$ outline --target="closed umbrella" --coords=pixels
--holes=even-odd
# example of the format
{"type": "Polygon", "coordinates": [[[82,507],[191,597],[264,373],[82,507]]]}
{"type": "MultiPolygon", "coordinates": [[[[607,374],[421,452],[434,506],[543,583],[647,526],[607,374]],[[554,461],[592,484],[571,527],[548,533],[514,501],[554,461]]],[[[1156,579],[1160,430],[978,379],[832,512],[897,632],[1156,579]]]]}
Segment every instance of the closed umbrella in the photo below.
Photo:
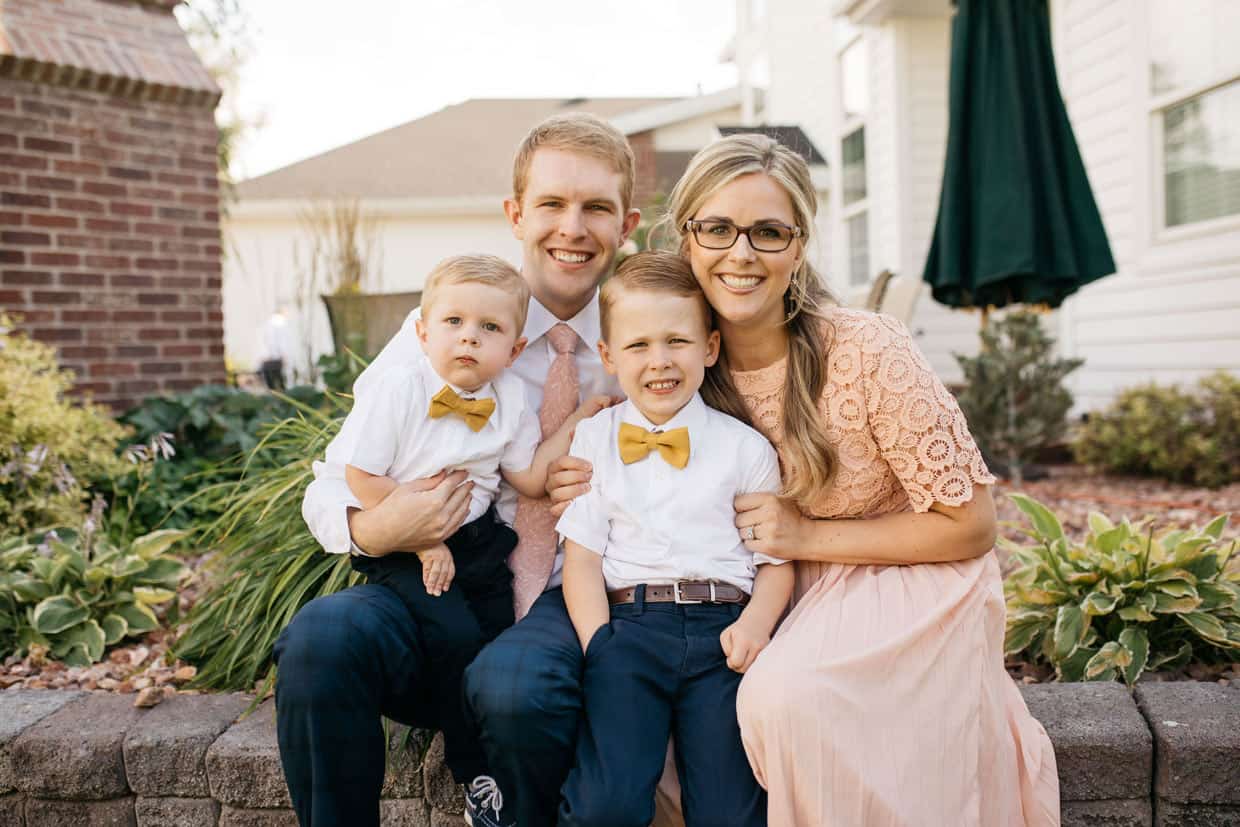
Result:
{"type": "Polygon", "coordinates": [[[1057,84],[1046,0],[959,0],[952,27],[949,135],[939,211],[924,276],[936,301],[952,307],[1001,307],[1015,303],[1056,306],[1081,286],[1116,271],[1108,242],[1057,84]]]}

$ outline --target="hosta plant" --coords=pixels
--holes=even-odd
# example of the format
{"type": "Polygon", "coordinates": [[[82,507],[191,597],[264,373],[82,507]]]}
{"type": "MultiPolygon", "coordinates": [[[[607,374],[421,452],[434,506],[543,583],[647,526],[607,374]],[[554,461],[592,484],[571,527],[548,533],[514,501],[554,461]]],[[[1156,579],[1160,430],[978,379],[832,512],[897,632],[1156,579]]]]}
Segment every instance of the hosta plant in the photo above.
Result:
{"type": "Polygon", "coordinates": [[[1010,496],[1030,522],[1031,546],[1005,542],[1018,566],[1006,580],[1007,618],[1005,653],[1053,665],[1061,681],[1122,679],[1131,686],[1145,670],[1180,668],[1190,661],[1240,661],[1240,574],[1230,559],[1237,543],[1221,540],[1228,516],[1221,516],[1199,529],[1155,531],[1148,521],[1114,523],[1099,513],[1089,515],[1089,531],[1080,542],[1067,537],[1057,517],[1041,503],[1017,493],[1010,496]]]}
{"type": "Polygon", "coordinates": [[[64,528],[0,543],[0,656],[26,654],[33,645],[45,648],[50,656],[72,666],[85,666],[100,660],[108,646],[157,628],[161,624],[152,607],[173,600],[189,569],[166,552],[185,532],[166,530],[144,535],[118,548],[90,530],[90,520],[82,531],[64,528]]]}

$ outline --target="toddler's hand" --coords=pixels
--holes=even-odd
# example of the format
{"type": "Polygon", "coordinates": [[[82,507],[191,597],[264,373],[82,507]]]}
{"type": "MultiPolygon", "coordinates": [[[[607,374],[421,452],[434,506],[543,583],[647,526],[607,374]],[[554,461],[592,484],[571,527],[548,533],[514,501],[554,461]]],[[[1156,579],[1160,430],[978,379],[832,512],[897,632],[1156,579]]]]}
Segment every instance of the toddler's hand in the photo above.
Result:
{"type": "Polygon", "coordinates": [[[721,647],[727,659],[727,666],[738,673],[745,673],[759,654],[770,643],[770,635],[742,617],[722,631],[720,637],[721,647]]]}
{"type": "Polygon", "coordinates": [[[606,395],[596,395],[584,400],[573,414],[573,418],[580,421],[591,417],[614,404],[613,398],[606,395]]]}
{"type": "Polygon", "coordinates": [[[453,579],[455,572],[454,562],[450,551],[443,543],[433,547],[415,552],[423,566],[424,584],[429,595],[434,596],[439,596],[448,589],[453,579]]]}

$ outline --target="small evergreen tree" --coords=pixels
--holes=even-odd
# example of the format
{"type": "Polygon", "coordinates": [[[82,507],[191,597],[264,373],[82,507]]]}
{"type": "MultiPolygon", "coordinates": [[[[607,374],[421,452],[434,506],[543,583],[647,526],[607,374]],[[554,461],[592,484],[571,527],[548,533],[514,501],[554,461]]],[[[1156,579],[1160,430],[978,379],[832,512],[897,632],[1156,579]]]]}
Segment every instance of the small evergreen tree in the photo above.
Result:
{"type": "Polygon", "coordinates": [[[982,348],[976,357],[954,354],[965,376],[967,387],[959,397],[959,403],[982,450],[990,457],[1007,464],[1010,476],[1017,485],[1023,482],[1023,466],[1042,450],[1062,437],[1066,429],[1066,416],[1074,400],[1063,383],[1064,378],[1083,363],[1082,359],[1054,359],[1054,340],[1045,333],[1036,313],[1020,310],[990,323],[981,330],[982,348]]]}

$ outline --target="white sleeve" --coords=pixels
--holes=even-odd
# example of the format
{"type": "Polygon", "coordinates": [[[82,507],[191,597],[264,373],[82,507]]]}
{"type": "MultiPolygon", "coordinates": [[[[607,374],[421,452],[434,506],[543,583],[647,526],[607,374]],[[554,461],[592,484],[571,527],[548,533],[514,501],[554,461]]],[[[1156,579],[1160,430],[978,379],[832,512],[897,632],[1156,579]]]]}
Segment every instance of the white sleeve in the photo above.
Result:
{"type": "Polygon", "coordinates": [[[520,415],[516,432],[510,441],[506,444],[500,460],[500,467],[506,471],[524,471],[531,466],[535,453],[541,442],[541,428],[537,414],[527,406],[520,415]]]}
{"type": "MultiPolygon", "coordinates": [[[[779,493],[782,486],[777,454],[773,447],[764,439],[759,437],[745,444],[757,446],[756,456],[752,461],[742,465],[747,471],[742,482],[742,488],[738,493],[779,493]]],[[[760,553],[754,553],[754,565],[768,564],[781,565],[790,561],[786,559],[773,557],[760,553]]]]}
{"type": "Polygon", "coordinates": [[[383,374],[362,393],[355,393],[355,402],[342,429],[365,437],[355,439],[344,462],[371,474],[386,475],[394,462],[406,421],[411,414],[415,377],[408,370],[392,370],[383,374]]]}
{"type": "MultiPolygon", "coordinates": [[[[573,541],[595,553],[604,556],[611,523],[598,485],[591,485],[587,492],[573,499],[557,523],[556,530],[564,539],[573,541]]],[[[570,448],[570,455],[588,460],[596,470],[601,467],[596,446],[600,434],[591,432],[602,431],[601,436],[606,436],[610,430],[610,417],[602,417],[605,428],[590,428],[591,419],[583,422],[578,426],[570,448]]]]}
{"type": "Polygon", "coordinates": [[[406,318],[400,329],[356,379],[353,388],[354,394],[359,394],[373,385],[377,379],[391,368],[401,365],[409,364],[416,359],[422,358],[424,354],[416,333],[415,320],[420,319],[421,311],[420,307],[412,311],[406,318]]]}
{"type": "Polygon", "coordinates": [[[308,486],[303,498],[302,515],[311,533],[327,553],[336,554],[348,553],[354,548],[348,526],[348,508],[361,508],[361,504],[352,493],[344,479],[342,465],[315,461],[313,465],[315,480],[308,486]]]}

